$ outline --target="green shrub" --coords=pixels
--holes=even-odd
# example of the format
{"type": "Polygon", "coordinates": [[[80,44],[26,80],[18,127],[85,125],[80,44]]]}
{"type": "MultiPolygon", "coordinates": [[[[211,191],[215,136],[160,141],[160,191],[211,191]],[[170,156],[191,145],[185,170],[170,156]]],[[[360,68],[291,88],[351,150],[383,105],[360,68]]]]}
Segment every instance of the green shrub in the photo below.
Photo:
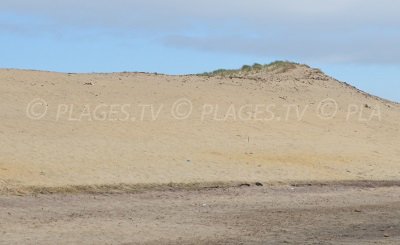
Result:
{"type": "Polygon", "coordinates": [[[251,66],[247,65],[243,65],[240,69],[219,69],[211,72],[207,72],[197,75],[208,76],[231,76],[237,75],[241,72],[259,71],[264,70],[269,71],[273,71],[277,73],[283,73],[295,68],[300,64],[296,63],[287,61],[276,61],[269,64],[263,65],[256,63],[255,63],[251,66]]]}
{"type": "Polygon", "coordinates": [[[253,70],[259,70],[263,69],[263,65],[256,63],[254,63],[252,67],[253,70]]]}
{"type": "Polygon", "coordinates": [[[241,69],[241,71],[246,72],[247,72],[251,71],[252,67],[248,65],[243,65],[241,69]]]}
{"type": "Polygon", "coordinates": [[[283,73],[295,68],[296,68],[297,63],[290,62],[286,61],[276,61],[271,63],[267,65],[266,64],[266,68],[270,71],[276,71],[279,73],[283,73]]]}

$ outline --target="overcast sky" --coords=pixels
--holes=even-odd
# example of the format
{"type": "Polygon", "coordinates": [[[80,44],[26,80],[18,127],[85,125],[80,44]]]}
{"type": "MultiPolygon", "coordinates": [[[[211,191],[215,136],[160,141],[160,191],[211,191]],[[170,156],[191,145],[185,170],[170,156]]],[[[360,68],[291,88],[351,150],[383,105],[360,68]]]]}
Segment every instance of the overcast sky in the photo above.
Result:
{"type": "Polygon", "coordinates": [[[321,68],[330,75],[353,84],[367,91],[389,99],[400,101],[400,1],[394,0],[249,0],[204,0],[200,1],[178,0],[148,0],[144,1],[112,0],[0,0],[0,67],[38,69],[73,72],[152,71],[174,74],[195,73],[221,68],[236,68],[246,63],[268,63],[275,60],[290,60],[308,64],[321,68]]]}

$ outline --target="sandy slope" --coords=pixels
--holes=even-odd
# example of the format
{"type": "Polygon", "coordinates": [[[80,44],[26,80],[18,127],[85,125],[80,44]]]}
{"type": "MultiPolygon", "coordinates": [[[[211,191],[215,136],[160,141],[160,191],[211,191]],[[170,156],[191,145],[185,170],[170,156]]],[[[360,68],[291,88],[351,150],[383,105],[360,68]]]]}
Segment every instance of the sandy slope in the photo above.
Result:
{"type": "Polygon", "coordinates": [[[341,180],[400,180],[400,109],[399,105],[367,95],[305,66],[298,66],[286,72],[264,71],[253,74],[238,74],[232,77],[176,76],[136,73],[94,74],[66,74],[32,71],[0,70],[0,187],[3,191],[22,190],[32,186],[59,187],[70,185],[82,185],[156,183],[181,183],[226,181],[256,181],[265,182],[313,180],[318,181],[341,180]],[[47,108],[47,114],[38,120],[27,117],[27,106],[37,98],[43,99],[47,107],[33,106],[34,117],[47,108]],[[336,100],[339,112],[331,119],[327,120],[320,118],[334,112],[334,106],[325,106],[328,98],[336,100]],[[192,113],[184,120],[175,119],[176,115],[183,116],[190,108],[189,104],[177,106],[183,97],[192,103],[192,113]],[[273,117],[266,112],[265,105],[273,105],[273,117]],[[298,113],[292,108],[299,108],[300,115],[307,108],[302,118],[298,119],[298,113]],[[348,113],[349,104],[351,111],[362,110],[361,114],[348,113]]]}

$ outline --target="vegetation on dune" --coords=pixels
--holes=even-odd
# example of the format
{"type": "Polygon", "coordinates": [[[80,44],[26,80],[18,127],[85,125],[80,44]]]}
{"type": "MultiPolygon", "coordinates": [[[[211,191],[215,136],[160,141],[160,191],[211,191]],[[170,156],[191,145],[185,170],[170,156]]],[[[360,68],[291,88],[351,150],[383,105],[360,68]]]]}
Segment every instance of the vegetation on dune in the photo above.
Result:
{"type": "Polygon", "coordinates": [[[262,65],[262,64],[255,63],[252,65],[243,65],[242,68],[238,69],[218,69],[211,72],[207,72],[197,75],[210,76],[229,76],[243,74],[249,74],[258,72],[262,71],[279,73],[283,73],[295,68],[296,68],[296,66],[301,64],[287,61],[276,61],[271,63],[262,65]]]}
{"type": "Polygon", "coordinates": [[[248,65],[243,65],[241,69],[241,71],[243,71],[248,72],[252,70],[252,67],[248,65]]]}
{"type": "Polygon", "coordinates": [[[292,69],[296,68],[297,65],[301,65],[300,64],[292,62],[282,61],[276,61],[267,65],[268,70],[279,70],[279,72],[286,72],[292,69]]]}
{"type": "Polygon", "coordinates": [[[253,63],[252,70],[253,70],[257,71],[262,69],[264,66],[260,64],[256,63],[254,65],[253,63]]]}

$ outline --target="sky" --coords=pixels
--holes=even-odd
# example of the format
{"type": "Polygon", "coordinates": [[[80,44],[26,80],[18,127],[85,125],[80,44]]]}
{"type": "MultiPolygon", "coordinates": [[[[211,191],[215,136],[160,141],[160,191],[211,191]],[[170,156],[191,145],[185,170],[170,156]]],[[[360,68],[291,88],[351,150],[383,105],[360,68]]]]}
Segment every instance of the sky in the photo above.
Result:
{"type": "Polygon", "coordinates": [[[0,67],[68,72],[103,72],[136,71],[182,74],[197,73],[223,68],[240,68],[243,64],[268,63],[277,60],[289,60],[320,68],[329,75],[356,86],[365,91],[400,103],[400,1],[396,0],[246,0],[145,0],[141,1],[131,0],[0,0],[0,67]]]}

